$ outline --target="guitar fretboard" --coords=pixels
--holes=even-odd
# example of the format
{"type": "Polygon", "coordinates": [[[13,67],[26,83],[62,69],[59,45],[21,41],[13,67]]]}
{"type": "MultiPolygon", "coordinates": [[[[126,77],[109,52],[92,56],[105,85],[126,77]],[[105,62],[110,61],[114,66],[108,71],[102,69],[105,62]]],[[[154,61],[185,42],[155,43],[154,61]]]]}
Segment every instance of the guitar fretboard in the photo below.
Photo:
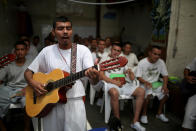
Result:
{"type": "MultiPolygon", "coordinates": [[[[62,87],[68,85],[77,80],[85,76],[85,71],[88,69],[85,69],[81,71],[74,74],[69,74],[71,75],[65,78],[62,78],[62,79],[52,82],[52,83],[49,83],[49,87],[50,85],[51,84],[52,84],[52,88],[57,88],[62,87]]],[[[92,67],[97,69],[97,65],[94,66],[92,67]]],[[[46,86],[47,91],[50,87],[48,88],[46,86]]]]}

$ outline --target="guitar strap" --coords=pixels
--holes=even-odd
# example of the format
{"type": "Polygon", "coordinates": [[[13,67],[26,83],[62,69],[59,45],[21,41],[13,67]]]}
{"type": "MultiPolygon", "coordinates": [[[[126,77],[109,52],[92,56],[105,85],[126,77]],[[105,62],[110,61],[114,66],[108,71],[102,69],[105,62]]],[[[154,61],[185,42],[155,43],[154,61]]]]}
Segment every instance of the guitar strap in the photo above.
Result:
{"type": "Polygon", "coordinates": [[[71,49],[71,63],[70,70],[70,74],[75,74],[76,72],[76,66],[77,52],[77,44],[75,43],[73,43],[71,49]]]}
{"type": "MultiPolygon", "coordinates": [[[[77,44],[75,43],[73,43],[71,49],[71,63],[70,70],[70,74],[75,74],[76,72],[76,65],[77,51],[77,44]]],[[[41,131],[41,126],[42,128],[41,121],[41,117],[38,117],[38,131],[41,131]]]]}

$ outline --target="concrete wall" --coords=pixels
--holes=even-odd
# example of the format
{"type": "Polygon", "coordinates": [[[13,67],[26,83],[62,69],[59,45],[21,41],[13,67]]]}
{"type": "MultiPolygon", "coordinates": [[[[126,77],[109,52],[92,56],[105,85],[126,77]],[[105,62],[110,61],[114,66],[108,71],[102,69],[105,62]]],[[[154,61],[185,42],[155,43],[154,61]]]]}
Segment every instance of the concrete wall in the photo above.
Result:
{"type": "Polygon", "coordinates": [[[120,11],[119,25],[121,30],[124,26],[125,28],[125,29],[122,35],[122,38],[124,42],[127,41],[129,41],[133,43],[134,52],[137,53],[144,51],[144,50],[148,45],[151,40],[152,30],[152,24],[150,14],[150,8],[148,4],[141,5],[139,4],[135,4],[129,3],[129,6],[126,6],[126,8],[122,8],[120,11]]]}
{"type": "Polygon", "coordinates": [[[168,44],[167,55],[167,61],[166,61],[168,69],[170,75],[174,75],[176,76],[183,77],[183,71],[186,65],[191,62],[194,57],[196,57],[196,35],[195,31],[196,23],[196,1],[194,0],[172,0],[172,11],[170,23],[170,27],[168,44]],[[176,49],[177,50],[175,54],[175,49],[176,49]],[[176,44],[176,48],[175,48],[175,44],[176,44]]]}
{"type": "MultiPolygon", "coordinates": [[[[93,34],[95,34],[96,30],[96,21],[95,6],[93,5],[89,5],[79,4],[71,2],[64,0],[38,0],[40,1],[34,0],[23,0],[27,8],[27,11],[31,18],[32,22],[33,31],[33,35],[38,35],[41,37],[42,43],[43,45],[43,41],[46,35],[51,31],[52,25],[53,20],[56,15],[65,15],[70,18],[73,22],[73,28],[77,30],[72,33],[84,34],[82,35],[84,36],[88,34],[93,34]],[[60,7],[56,4],[59,2],[63,2],[61,7],[60,7]],[[62,12],[63,13],[59,14],[58,10],[61,10],[62,12]],[[88,28],[88,30],[83,30],[84,28],[88,28]],[[92,33],[93,30],[95,32],[93,33],[92,33]],[[90,29],[91,32],[90,33],[89,32],[90,29]]],[[[8,3],[4,7],[1,0],[0,7],[0,29],[1,27],[0,34],[0,55],[7,54],[5,53],[10,52],[13,47],[13,45],[18,38],[19,33],[18,32],[18,16],[17,18],[18,5],[19,1],[17,0],[7,0],[8,3]]]]}
{"type": "MultiPolygon", "coordinates": [[[[73,27],[73,34],[77,34],[83,37],[88,37],[89,35],[93,35],[95,38],[96,28],[96,10],[95,5],[86,4],[82,4],[69,1],[65,0],[56,0],[56,11],[58,15],[63,15],[67,16],[71,21],[72,19],[73,27]]],[[[92,0],[92,2],[94,1],[96,0],[92,0]]]]}
{"type": "Polygon", "coordinates": [[[151,39],[152,29],[152,25],[150,15],[149,5],[145,4],[141,5],[137,3],[130,2],[123,5],[118,6],[111,9],[104,6],[101,7],[101,23],[100,27],[101,37],[104,38],[108,36],[116,38],[120,38],[121,37],[123,42],[129,41],[135,44],[133,46],[133,51],[137,54],[145,50],[145,49],[148,45],[151,39]],[[106,16],[109,14],[110,15],[115,15],[115,17],[106,16]],[[124,27],[124,32],[123,30],[124,27]]]}
{"type": "MultiPolygon", "coordinates": [[[[45,25],[52,25],[53,18],[55,17],[56,13],[56,1],[52,0],[38,0],[40,1],[33,0],[29,0],[27,1],[26,2],[26,3],[28,7],[28,11],[31,17],[33,26],[33,31],[34,35],[40,35],[38,36],[42,37],[42,27],[45,25]]],[[[42,39],[44,39],[43,37],[42,39]]]]}
{"type": "Polygon", "coordinates": [[[17,20],[16,13],[17,9],[16,8],[14,1],[7,1],[7,4],[3,5],[3,3],[1,0],[0,7],[0,56],[2,56],[8,53],[10,53],[17,38],[17,23],[16,18],[17,20]]]}
{"type": "Polygon", "coordinates": [[[119,10],[117,9],[110,9],[106,7],[108,6],[103,5],[105,6],[101,6],[101,10],[100,23],[100,34],[101,38],[111,37],[114,38],[119,37],[119,10]]]}

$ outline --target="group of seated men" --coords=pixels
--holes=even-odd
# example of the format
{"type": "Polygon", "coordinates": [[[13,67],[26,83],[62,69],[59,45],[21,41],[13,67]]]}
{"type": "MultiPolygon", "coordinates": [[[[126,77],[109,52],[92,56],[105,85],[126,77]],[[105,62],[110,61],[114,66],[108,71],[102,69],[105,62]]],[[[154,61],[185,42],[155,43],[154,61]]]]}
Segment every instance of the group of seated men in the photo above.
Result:
{"type": "MultiPolygon", "coordinates": [[[[119,110],[119,103],[118,99],[120,95],[134,96],[136,99],[136,103],[134,117],[131,124],[132,128],[138,131],[145,131],[145,127],[143,127],[140,123],[148,124],[147,109],[149,101],[153,96],[157,96],[160,101],[160,103],[155,117],[159,119],[164,122],[169,122],[168,118],[163,114],[163,107],[169,96],[169,91],[167,87],[168,77],[168,73],[164,61],[160,59],[161,53],[161,48],[157,46],[152,46],[146,58],[144,58],[138,62],[138,60],[135,54],[131,52],[131,43],[125,43],[123,47],[119,41],[111,42],[110,38],[106,38],[105,40],[101,39],[97,41],[96,39],[92,39],[90,46],[87,44],[91,51],[95,64],[102,62],[106,60],[120,56],[124,56],[129,60],[126,66],[122,68],[109,71],[100,71],[100,80],[104,80],[107,84],[108,95],[109,94],[111,98],[111,105],[114,117],[113,116],[109,124],[111,129],[116,130],[121,127],[120,115],[119,110]],[[117,76],[114,80],[110,75],[120,74],[124,75],[124,81],[119,81],[117,76]],[[162,80],[160,83],[160,74],[162,76],[162,80]],[[140,86],[134,82],[139,82],[140,86]]],[[[8,66],[1,70],[0,71],[1,88],[0,89],[0,128],[2,131],[6,131],[5,127],[2,120],[6,114],[8,110],[11,103],[16,103],[20,102],[24,108],[24,95],[14,96],[12,95],[18,93],[21,94],[25,94],[23,88],[27,86],[27,84],[24,78],[24,72],[38,52],[34,52],[33,55],[29,53],[32,52],[29,47],[33,47],[28,39],[24,38],[15,43],[14,53],[16,54],[16,60],[8,66]],[[7,81],[6,86],[4,85],[3,81],[7,81]]],[[[189,119],[190,115],[194,117],[196,116],[192,114],[194,108],[192,103],[194,102],[195,98],[195,93],[192,93],[187,105],[187,110],[192,110],[185,113],[185,118],[183,124],[184,130],[189,129],[193,129],[193,124],[189,119]]],[[[189,76],[189,71],[196,71],[196,59],[190,65],[186,67],[185,72],[185,79],[195,87],[196,80],[194,76],[189,76]]],[[[28,130],[29,126],[28,121],[26,124],[28,130]]]]}
{"type": "MultiPolygon", "coordinates": [[[[121,56],[125,56],[128,60],[128,62],[126,66],[122,68],[108,71],[100,71],[100,79],[107,83],[107,89],[109,94],[111,98],[111,105],[114,117],[110,120],[109,124],[111,129],[118,130],[118,128],[121,128],[121,124],[119,110],[119,96],[122,95],[132,96],[136,98],[136,103],[134,117],[132,122],[131,127],[139,131],[144,131],[145,129],[140,123],[140,121],[145,124],[149,123],[148,122],[147,111],[147,107],[151,96],[157,96],[160,101],[160,104],[157,113],[156,117],[164,122],[169,122],[168,118],[163,114],[163,106],[168,98],[168,94],[169,92],[167,88],[168,73],[164,61],[160,59],[161,53],[161,48],[157,46],[153,46],[149,52],[148,57],[145,58],[138,62],[136,55],[133,53],[131,53],[131,44],[127,43],[122,47],[120,43],[116,41],[111,44],[110,48],[110,52],[105,51],[101,57],[100,62],[121,56]],[[164,76],[162,82],[159,82],[160,75],[164,76]],[[119,74],[125,78],[123,79],[118,78],[119,74]],[[141,85],[135,84],[139,82],[141,85]],[[115,75],[117,77],[110,77],[115,75]],[[141,112],[141,118],[139,117],[141,112]],[[112,124],[117,123],[119,124],[112,124]]],[[[103,41],[99,41],[98,46],[102,46],[99,44],[103,41]]]]}
{"type": "MultiPolygon", "coordinates": [[[[111,105],[114,117],[110,118],[109,125],[111,129],[116,130],[121,127],[120,115],[119,110],[119,96],[122,95],[132,96],[136,98],[136,103],[134,115],[131,126],[134,129],[138,131],[143,131],[146,129],[139,123],[148,124],[147,110],[150,99],[156,96],[160,102],[159,103],[158,109],[156,114],[156,118],[164,122],[168,122],[169,120],[163,112],[164,103],[165,104],[169,97],[169,91],[167,87],[168,81],[168,74],[166,66],[164,61],[160,58],[162,51],[161,47],[157,46],[152,46],[148,52],[148,57],[141,59],[138,63],[138,60],[135,54],[131,52],[131,44],[128,42],[122,46],[118,41],[111,43],[110,38],[106,38],[106,40],[98,40],[98,49],[96,49],[96,39],[94,39],[91,50],[94,57],[95,63],[100,63],[106,60],[120,56],[125,56],[128,60],[127,65],[123,68],[119,69],[115,69],[111,71],[100,71],[100,79],[107,83],[107,91],[111,98],[111,105]],[[124,80],[117,77],[122,77],[124,74],[124,80]],[[139,87],[135,82],[135,81],[140,83],[139,87]],[[115,76],[117,73],[116,78],[110,76],[115,76]],[[121,74],[121,76],[118,75],[121,74]]],[[[194,122],[196,118],[195,113],[196,108],[193,103],[195,99],[195,95],[196,91],[195,89],[196,77],[196,73],[193,71],[196,71],[196,58],[185,68],[184,75],[184,79],[182,82],[182,86],[183,100],[185,96],[188,100],[188,103],[186,107],[185,117],[182,126],[184,131],[195,128],[194,122]],[[190,115],[193,118],[190,121],[190,115]]]]}

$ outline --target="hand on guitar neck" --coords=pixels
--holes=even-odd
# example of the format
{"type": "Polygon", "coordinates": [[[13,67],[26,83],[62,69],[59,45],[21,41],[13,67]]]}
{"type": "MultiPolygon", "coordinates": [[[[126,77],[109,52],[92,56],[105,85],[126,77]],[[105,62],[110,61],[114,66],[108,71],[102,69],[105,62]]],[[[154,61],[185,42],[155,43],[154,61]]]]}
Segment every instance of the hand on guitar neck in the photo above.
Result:
{"type": "Polygon", "coordinates": [[[92,85],[93,83],[93,85],[97,83],[98,83],[99,79],[99,71],[98,71],[94,68],[89,68],[89,69],[85,71],[85,76],[89,77],[91,82],[92,85]]]}

